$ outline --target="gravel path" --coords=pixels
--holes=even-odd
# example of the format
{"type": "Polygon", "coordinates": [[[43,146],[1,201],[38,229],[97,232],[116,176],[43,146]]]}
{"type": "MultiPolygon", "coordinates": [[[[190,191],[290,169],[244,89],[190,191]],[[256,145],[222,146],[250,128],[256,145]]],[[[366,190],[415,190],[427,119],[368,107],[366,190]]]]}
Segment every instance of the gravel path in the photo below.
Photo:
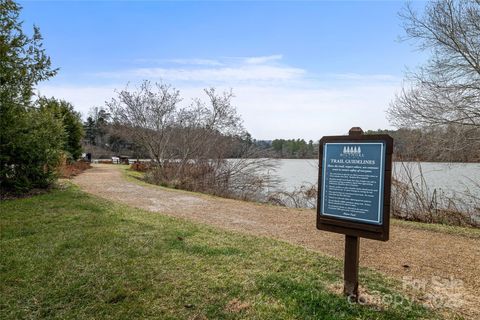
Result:
{"type": "MultiPolygon", "coordinates": [[[[111,200],[171,216],[180,217],[226,229],[256,235],[272,237],[343,259],[344,235],[318,231],[315,225],[316,216],[314,210],[284,208],[221,198],[152,186],[148,186],[129,181],[124,177],[119,167],[111,165],[95,165],[90,169],[73,179],[84,191],[111,200]]],[[[361,239],[361,266],[366,266],[401,280],[405,277],[416,280],[419,287],[426,286],[424,299],[433,303],[428,294],[434,294],[436,298],[449,303],[452,308],[467,318],[480,319],[480,312],[477,296],[480,286],[480,239],[416,229],[395,225],[391,227],[389,242],[384,242],[361,239]],[[458,300],[451,298],[457,293],[458,300]]]]}

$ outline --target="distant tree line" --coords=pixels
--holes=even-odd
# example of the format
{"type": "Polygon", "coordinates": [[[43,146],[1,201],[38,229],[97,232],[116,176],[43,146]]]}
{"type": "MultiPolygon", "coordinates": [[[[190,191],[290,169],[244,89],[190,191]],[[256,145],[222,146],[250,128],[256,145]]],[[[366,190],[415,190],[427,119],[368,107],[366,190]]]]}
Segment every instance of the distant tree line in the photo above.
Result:
{"type": "MultiPolygon", "coordinates": [[[[480,162],[480,148],[469,148],[470,144],[465,144],[466,139],[474,140],[480,137],[464,136],[475,132],[465,132],[457,126],[446,126],[448,127],[413,129],[403,128],[395,130],[367,130],[364,134],[388,134],[394,138],[394,160],[399,161],[461,162],[480,162]]],[[[85,137],[83,143],[83,147],[86,152],[91,152],[95,158],[108,158],[114,155],[124,155],[134,158],[149,158],[148,152],[125,135],[121,133],[126,131],[114,125],[108,112],[99,108],[94,108],[91,112],[92,116],[88,117],[84,123],[85,137]]],[[[303,139],[287,139],[259,140],[253,139],[248,133],[241,138],[235,138],[230,145],[229,151],[224,154],[226,158],[237,158],[242,157],[246,149],[250,150],[252,157],[262,158],[293,159],[318,159],[318,143],[311,140],[307,142],[303,139]]]]}
{"type": "Polygon", "coordinates": [[[275,139],[273,140],[253,140],[253,143],[259,151],[258,153],[260,157],[278,158],[301,159],[310,159],[318,157],[318,142],[314,143],[312,139],[307,142],[303,139],[275,139]]]}
{"type": "Polygon", "coordinates": [[[388,134],[394,138],[394,160],[399,161],[451,162],[480,162],[480,149],[471,148],[471,145],[465,143],[465,132],[459,131],[457,126],[449,126],[445,127],[424,129],[408,129],[404,128],[396,130],[369,130],[364,133],[369,134],[388,134]]]}
{"type": "MultiPolygon", "coordinates": [[[[395,130],[367,130],[364,134],[388,134],[394,138],[394,159],[398,161],[420,161],[443,162],[480,162],[480,148],[474,148],[475,142],[480,139],[478,131],[466,130],[462,127],[454,125],[449,126],[423,128],[402,128],[395,130]],[[470,141],[470,143],[465,143],[465,141],[470,141]]],[[[311,139],[308,143],[302,139],[277,139],[273,140],[252,140],[256,147],[262,152],[258,153],[263,157],[301,159],[311,159],[318,158],[318,141],[314,142],[311,139]]]]}
{"type": "Polygon", "coordinates": [[[291,139],[287,140],[281,139],[274,139],[271,146],[273,151],[282,158],[284,157],[289,158],[311,158],[316,156],[315,152],[315,148],[312,139],[308,143],[302,139],[291,139]]]}
{"type": "Polygon", "coordinates": [[[95,158],[104,159],[113,156],[123,155],[135,158],[148,158],[148,153],[140,146],[134,143],[132,139],[127,135],[125,133],[120,126],[114,126],[110,112],[102,107],[93,107],[90,111],[89,115],[83,123],[83,127],[85,134],[82,144],[84,151],[91,154],[95,158]]]}

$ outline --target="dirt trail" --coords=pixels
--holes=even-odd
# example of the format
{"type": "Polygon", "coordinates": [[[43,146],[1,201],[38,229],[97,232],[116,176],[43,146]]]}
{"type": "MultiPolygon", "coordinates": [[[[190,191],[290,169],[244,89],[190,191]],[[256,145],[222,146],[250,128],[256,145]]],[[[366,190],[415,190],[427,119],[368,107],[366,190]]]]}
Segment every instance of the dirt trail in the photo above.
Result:
{"type": "MultiPolygon", "coordinates": [[[[312,210],[293,209],[263,205],[241,201],[220,198],[152,186],[142,185],[126,180],[119,167],[111,165],[95,165],[90,169],[73,179],[83,190],[101,197],[152,211],[177,217],[181,217],[230,230],[276,238],[339,258],[343,259],[344,236],[327,232],[319,232],[315,226],[316,213],[312,210]]],[[[401,280],[405,277],[416,280],[419,286],[427,286],[426,300],[429,294],[434,294],[436,299],[449,303],[454,310],[471,319],[480,319],[480,311],[476,295],[480,286],[480,239],[422,230],[397,225],[391,227],[390,240],[386,242],[374,241],[365,239],[361,239],[361,266],[366,266],[401,280]],[[451,298],[457,293],[458,301],[451,298]]]]}

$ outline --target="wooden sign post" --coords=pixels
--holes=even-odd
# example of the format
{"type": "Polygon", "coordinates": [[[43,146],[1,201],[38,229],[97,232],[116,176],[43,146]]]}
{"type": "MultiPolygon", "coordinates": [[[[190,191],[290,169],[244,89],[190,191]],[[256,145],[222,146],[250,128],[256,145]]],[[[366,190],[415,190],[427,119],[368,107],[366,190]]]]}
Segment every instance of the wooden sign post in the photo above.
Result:
{"type": "Polygon", "coordinates": [[[319,172],[317,212],[317,229],[345,234],[344,287],[344,294],[354,301],[358,300],[358,278],[360,237],[384,241],[389,239],[390,200],[393,144],[393,139],[388,135],[364,135],[361,128],[356,127],[349,130],[349,136],[325,136],[320,140],[319,153],[319,172]]]}

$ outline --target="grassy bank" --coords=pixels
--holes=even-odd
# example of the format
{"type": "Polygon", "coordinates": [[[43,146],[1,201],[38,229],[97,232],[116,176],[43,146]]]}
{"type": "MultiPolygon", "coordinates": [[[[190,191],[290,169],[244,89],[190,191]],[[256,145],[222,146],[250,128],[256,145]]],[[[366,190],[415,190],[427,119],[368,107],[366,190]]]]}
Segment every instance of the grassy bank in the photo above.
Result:
{"type": "MultiPolygon", "coordinates": [[[[284,242],[232,233],[112,203],[88,195],[73,187],[47,194],[25,199],[3,201],[0,205],[1,219],[1,253],[0,265],[1,283],[0,312],[3,319],[36,318],[99,318],[122,319],[145,318],[178,319],[232,318],[283,319],[404,319],[435,318],[433,313],[417,305],[404,304],[350,305],[334,288],[341,284],[342,274],[341,262],[284,242]]],[[[400,296],[398,284],[368,270],[361,270],[361,281],[367,290],[400,296]]]]}

